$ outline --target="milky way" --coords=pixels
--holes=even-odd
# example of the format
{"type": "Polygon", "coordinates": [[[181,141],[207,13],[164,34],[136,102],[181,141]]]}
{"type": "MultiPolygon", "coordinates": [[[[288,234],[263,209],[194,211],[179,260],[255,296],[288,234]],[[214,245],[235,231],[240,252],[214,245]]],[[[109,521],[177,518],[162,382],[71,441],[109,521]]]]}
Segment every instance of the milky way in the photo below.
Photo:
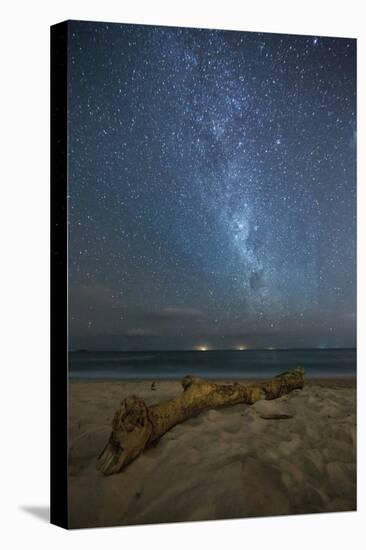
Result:
{"type": "Polygon", "coordinates": [[[350,39],[95,23],[69,22],[69,265],[70,340],[72,348],[105,349],[185,349],[203,345],[211,348],[252,347],[347,347],[355,345],[356,243],[356,42],[350,39]]]}

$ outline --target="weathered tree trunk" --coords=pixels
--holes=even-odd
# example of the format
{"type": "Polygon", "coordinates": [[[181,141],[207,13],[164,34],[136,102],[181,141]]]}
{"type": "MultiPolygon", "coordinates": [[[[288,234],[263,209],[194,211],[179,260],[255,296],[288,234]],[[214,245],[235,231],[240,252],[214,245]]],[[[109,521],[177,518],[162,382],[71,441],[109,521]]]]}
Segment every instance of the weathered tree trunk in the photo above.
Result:
{"type": "Polygon", "coordinates": [[[261,399],[275,399],[296,389],[301,389],[304,384],[304,369],[300,367],[293,370],[277,376],[269,381],[245,384],[236,383],[230,384],[218,384],[209,382],[203,379],[187,376],[182,380],[183,392],[175,398],[158,404],[147,406],[143,400],[135,396],[130,396],[123,400],[112,421],[112,432],[106,445],[98,458],[97,467],[103,474],[108,475],[120,472],[124,467],[135,459],[147,446],[156,441],[172,427],[199,413],[205,409],[231,405],[242,403],[251,404],[261,399]]]}

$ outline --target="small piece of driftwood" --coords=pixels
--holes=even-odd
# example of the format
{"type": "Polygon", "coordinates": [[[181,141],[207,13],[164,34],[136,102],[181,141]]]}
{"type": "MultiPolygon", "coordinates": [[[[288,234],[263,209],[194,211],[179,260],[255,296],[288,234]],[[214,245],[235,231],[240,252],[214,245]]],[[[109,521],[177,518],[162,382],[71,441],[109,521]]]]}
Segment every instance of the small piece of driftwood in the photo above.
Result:
{"type": "Polygon", "coordinates": [[[97,469],[107,476],[119,472],[141,454],[151,443],[156,442],[170,429],[177,424],[197,415],[205,409],[233,405],[241,403],[250,404],[262,399],[275,399],[296,389],[302,389],[304,384],[304,370],[301,366],[290,371],[279,375],[268,381],[243,384],[238,383],[228,384],[217,384],[192,376],[186,376],[182,381],[183,392],[173,399],[156,404],[147,406],[143,400],[135,396],[124,398],[115,414],[112,423],[112,431],[105,447],[99,456],[97,462],[97,469]]]}

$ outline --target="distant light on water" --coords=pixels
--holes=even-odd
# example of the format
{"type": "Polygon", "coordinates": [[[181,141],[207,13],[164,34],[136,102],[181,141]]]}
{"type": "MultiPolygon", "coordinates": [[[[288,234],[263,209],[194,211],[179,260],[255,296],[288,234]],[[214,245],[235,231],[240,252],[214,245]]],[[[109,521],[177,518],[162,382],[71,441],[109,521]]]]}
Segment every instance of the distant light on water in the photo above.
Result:
{"type": "Polygon", "coordinates": [[[199,346],[195,348],[197,349],[195,350],[202,351],[208,351],[209,348],[206,346],[199,346]]]}
{"type": "Polygon", "coordinates": [[[245,346],[240,346],[236,349],[239,351],[243,351],[247,349],[247,347],[245,346]]]}

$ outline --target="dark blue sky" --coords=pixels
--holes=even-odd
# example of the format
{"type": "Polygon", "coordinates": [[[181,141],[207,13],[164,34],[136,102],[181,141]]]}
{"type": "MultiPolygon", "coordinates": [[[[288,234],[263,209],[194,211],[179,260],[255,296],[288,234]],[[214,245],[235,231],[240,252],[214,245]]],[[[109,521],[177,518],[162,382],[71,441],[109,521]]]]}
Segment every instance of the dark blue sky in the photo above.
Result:
{"type": "Polygon", "coordinates": [[[95,23],[69,22],[69,264],[70,344],[72,349],[183,349],[204,346],[212,348],[354,346],[356,327],[356,41],[347,39],[95,23]]]}

